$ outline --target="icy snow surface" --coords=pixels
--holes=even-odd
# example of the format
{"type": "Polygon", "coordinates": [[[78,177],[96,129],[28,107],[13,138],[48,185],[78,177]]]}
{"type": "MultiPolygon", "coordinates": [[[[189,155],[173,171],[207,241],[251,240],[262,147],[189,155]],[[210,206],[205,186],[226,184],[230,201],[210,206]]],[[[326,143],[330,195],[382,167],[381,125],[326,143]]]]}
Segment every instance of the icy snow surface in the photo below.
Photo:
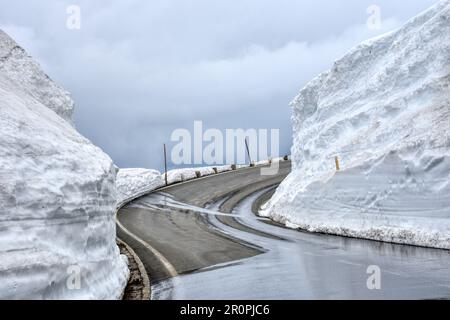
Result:
{"type": "MultiPolygon", "coordinates": [[[[196,178],[196,172],[199,172],[201,177],[210,175],[215,174],[214,167],[199,167],[195,168],[189,168],[175,169],[168,171],[167,175],[168,177],[168,183],[170,184],[187,181],[196,178]]],[[[230,165],[225,165],[216,167],[218,173],[232,170],[230,165]]]]}
{"type": "Polygon", "coordinates": [[[124,204],[130,200],[139,196],[150,192],[160,187],[164,186],[164,181],[159,171],[155,170],[139,168],[127,168],[123,169],[119,169],[117,176],[116,183],[118,195],[118,206],[124,204]]]}
{"type": "Polygon", "coordinates": [[[125,260],[120,254],[115,241],[115,221],[116,195],[115,182],[116,170],[110,158],[76,131],[72,125],[73,103],[68,93],[50,80],[40,68],[16,43],[0,29],[0,299],[114,299],[120,297],[126,284],[129,272],[125,260]]]}
{"type": "MultiPolygon", "coordinates": [[[[118,208],[130,201],[144,195],[149,193],[154,190],[165,186],[165,174],[153,169],[137,168],[121,168],[117,174],[116,183],[118,194],[118,208]]],[[[210,166],[172,169],[167,172],[167,179],[168,185],[184,182],[198,178],[209,176],[215,174],[223,173],[232,170],[232,165],[221,165],[216,167],[210,166]],[[200,176],[196,176],[198,172],[200,176]]],[[[262,160],[254,163],[257,166],[269,165],[269,160],[262,160]]],[[[271,159],[272,162],[278,162],[283,161],[283,157],[271,159]]],[[[236,165],[237,169],[248,167],[250,165],[236,165]]]]}
{"type": "Polygon", "coordinates": [[[292,150],[293,169],[261,213],[290,227],[319,232],[393,242],[450,249],[450,17],[450,0],[444,0],[416,17],[398,30],[361,44],[335,63],[332,69],[318,76],[304,88],[292,103],[294,138],[292,150]],[[335,156],[339,156],[341,171],[335,171],[335,156]]]}
{"type": "MultiPolygon", "coordinates": [[[[121,168],[117,174],[116,183],[118,194],[118,202],[117,206],[120,207],[130,201],[144,195],[149,193],[154,190],[165,186],[165,174],[156,170],[141,168],[121,168]]],[[[209,176],[215,174],[223,173],[232,170],[232,165],[222,165],[220,166],[212,166],[185,168],[174,169],[167,171],[167,179],[168,185],[184,182],[198,178],[209,176]],[[200,176],[196,176],[198,172],[200,176]]],[[[270,164],[268,160],[263,160],[255,163],[257,166],[270,164]]],[[[248,167],[248,165],[236,165],[237,169],[248,167]]],[[[271,161],[276,162],[282,161],[283,158],[276,158],[271,161]]]]}
{"type": "MultiPolygon", "coordinates": [[[[118,170],[116,184],[118,192],[118,207],[119,207],[133,199],[146,194],[154,190],[165,186],[165,175],[156,170],[140,168],[126,168],[118,170]]],[[[167,173],[167,177],[168,185],[174,184],[187,181],[198,178],[196,172],[200,173],[200,177],[208,176],[216,173],[215,167],[218,173],[220,173],[232,170],[230,165],[223,165],[225,166],[211,167],[183,168],[169,170],[167,173]]]]}

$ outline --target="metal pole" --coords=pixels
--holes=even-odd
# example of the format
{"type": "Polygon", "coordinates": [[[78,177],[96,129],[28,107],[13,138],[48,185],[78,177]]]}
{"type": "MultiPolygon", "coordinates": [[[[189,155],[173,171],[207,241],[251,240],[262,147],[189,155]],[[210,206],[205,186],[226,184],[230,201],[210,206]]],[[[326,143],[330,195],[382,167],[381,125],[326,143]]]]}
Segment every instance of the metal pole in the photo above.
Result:
{"type": "Polygon", "coordinates": [[[250,155],[249,148],[247,140],[247,138],[245,138],[245,143],[248,156],[250,163],[251,165],[252,163],[251,157],[250,155]]]}
{"type": "Polygon", "coordinates": [[[167,162],[166,149],[166,145],[164,142],[164,160],[165,176],[165,183],[166,187],[168,185],[167,170],[167,162]]]}

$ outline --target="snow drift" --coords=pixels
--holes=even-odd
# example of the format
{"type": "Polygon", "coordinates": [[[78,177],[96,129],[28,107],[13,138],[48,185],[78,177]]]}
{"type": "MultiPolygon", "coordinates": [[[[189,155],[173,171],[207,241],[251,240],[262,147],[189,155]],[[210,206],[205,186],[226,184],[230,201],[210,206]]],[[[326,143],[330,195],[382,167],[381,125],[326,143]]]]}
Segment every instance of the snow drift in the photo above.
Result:
{"type": "Polygon", "coordinates": [[[116,245],[115,219],[116,197],[115,181],[116,171],[110,158],[78,133],[72,126],[73,103],[68,92],[59,87],[42,72],[39,66],[10,38],[0,29],[0,299],[108,299],[119,298],[127,282],[128,268],[116,245]]]}
{"type": "Polygon", "coordinates": [[[450,1],[444,0],[411,20],[398,30],[361,44],[335,63],[332,69],[320,75],[309,83],[292,102],[294,138],[292,150],[293,164],[292,172],[279,188],[261,213],[290,227],[319,232],[393,242],[450,249],[450,16],[450,1]],[[340,159],[341,171],[335,172],[334,156],[340,159]]]}
{"type": "Polygon", "coordinates": [[[216,167],[217,173],[220,173],[232,170],[231,165],[222,165],[224,166],[210,167],[212,166],[201,167],[185,168],[175,169],[169,170],[167,174],[168,178],[168,184],[172,184],[176,183],[183,182],[197,178],[197,171],[201,177],[212,175],[216,173],[215,169],[216,167]]]}
{"type": "MultiPolygon", "coordinates": [[[[153,169],[137,168],[121,168],[117,174],[116,185],[118,193],[118,208],[130,201],[165,186],[165,174],[153,169]]],[[[232,165],[222,165],[220,166],[214,166],[196,167],[172,169],[167,172],[167,181],[169,185],[185,182],[195,179],[221,173],[227,172],[233,170],[232,165]]],[[[262,160],[255,163],[256,166],[267,165],[269,164],[269,160],[262,160]]],[[[276,162],[283,161],[283,158],[275,158],[270,161],[276,162]]],[[[248,165],[236,165],[237,169],[248,167],[248,165]]]]}
{"type": "Polygon", "coordinates": [[[139,168],[127,168],[123,169],[119,169],[117,176],[116,183],[118,195],[118,205],[119,207],[132,199],[148,193],[156,189],[161,187],[165,184],[160,172],[156,170],[147,169],[139,168]]]}
{"type": "MultiPolygon", "coordinates": [[[[116,184],[118,192],[118,207],[119,207],[133,199],[149,193],[154,190],[165,186],[165,175],[156,170],[141,168],[121,168],[117,175],[116,184]]],[[[223,165],[225,166],[211,167],[183,168],[169,170],[167,173],[167,177],[168,185],[184,182],[198,178],[197,173],[199,173],[201,177],[212,175],[217,173],[221,173],[232,170],[231,165],[223,165]]]]}

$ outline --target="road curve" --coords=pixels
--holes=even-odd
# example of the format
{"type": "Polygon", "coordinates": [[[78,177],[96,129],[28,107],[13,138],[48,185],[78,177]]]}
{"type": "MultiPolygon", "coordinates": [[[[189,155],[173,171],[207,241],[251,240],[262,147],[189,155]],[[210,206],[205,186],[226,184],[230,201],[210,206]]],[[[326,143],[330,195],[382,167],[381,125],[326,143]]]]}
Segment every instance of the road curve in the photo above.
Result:
{"type": "MultiPolygon", "coordinates": [[[[269,176],[264,176],[260,174],[261,167],[244,168],[198,179],[167,187],[162,190],[136,200],[122,208],[118,213],[118,236],[131,246],[140,257],[150,277],[153,282],[177,275],[222,263],[250,257],[262,253],[264,249],[235,237],[227,235],[212,227],[202,212],[196,211],[196,207],[202,208],[223,198],[231,196],[227,203],[225,212],[229,212],[239,200],[252,193],[263,188],[279,184],[289,174],[291,165],[290,161],[282,161],[277,175],[269,176]],[[191,210],[169,206],[167,202],[178,201],[192,206],[191,210]],[[143,202],[148,206],[142,206],[143,202]]],[[[223,221],[249,231],[250,229],[234,222],[228,217],[224,217],[223,221]]],[[[250,230],[256,233],[263,234],[257,230],[250,230]]]]}
{"type": "Polygon", "coordinates": [[[266,219],[260,218],[255,215],[259,206],[271,196],[275,188],[290,171],[290,162],[282,162],[279,173],[274,176],[261,176],[259,168],[248,168],[203,178],[172,186],[138,199],[122,208],[118,214],[118,236],[127,242],[141,258],[151,279],[153,299],[394,299],[450,299],[450,251],[391,244],[319,234],[314,234],[287,229],[266,219]],[[380,282],[372,282],[370,273],[379,270],[380,282]]]}

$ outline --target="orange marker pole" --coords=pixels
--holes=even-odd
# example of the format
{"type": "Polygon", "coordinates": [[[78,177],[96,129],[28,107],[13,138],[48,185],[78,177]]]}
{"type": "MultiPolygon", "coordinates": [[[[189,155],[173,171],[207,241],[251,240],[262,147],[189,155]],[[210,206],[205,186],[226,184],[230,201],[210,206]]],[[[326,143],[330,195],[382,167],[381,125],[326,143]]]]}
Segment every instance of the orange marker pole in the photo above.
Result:
{"type": "Polygon", "coordinates": [[[335,156],[335,159],[336,171],[340,171],[340,167],[339,160],[338,156],[335,156]]]}

